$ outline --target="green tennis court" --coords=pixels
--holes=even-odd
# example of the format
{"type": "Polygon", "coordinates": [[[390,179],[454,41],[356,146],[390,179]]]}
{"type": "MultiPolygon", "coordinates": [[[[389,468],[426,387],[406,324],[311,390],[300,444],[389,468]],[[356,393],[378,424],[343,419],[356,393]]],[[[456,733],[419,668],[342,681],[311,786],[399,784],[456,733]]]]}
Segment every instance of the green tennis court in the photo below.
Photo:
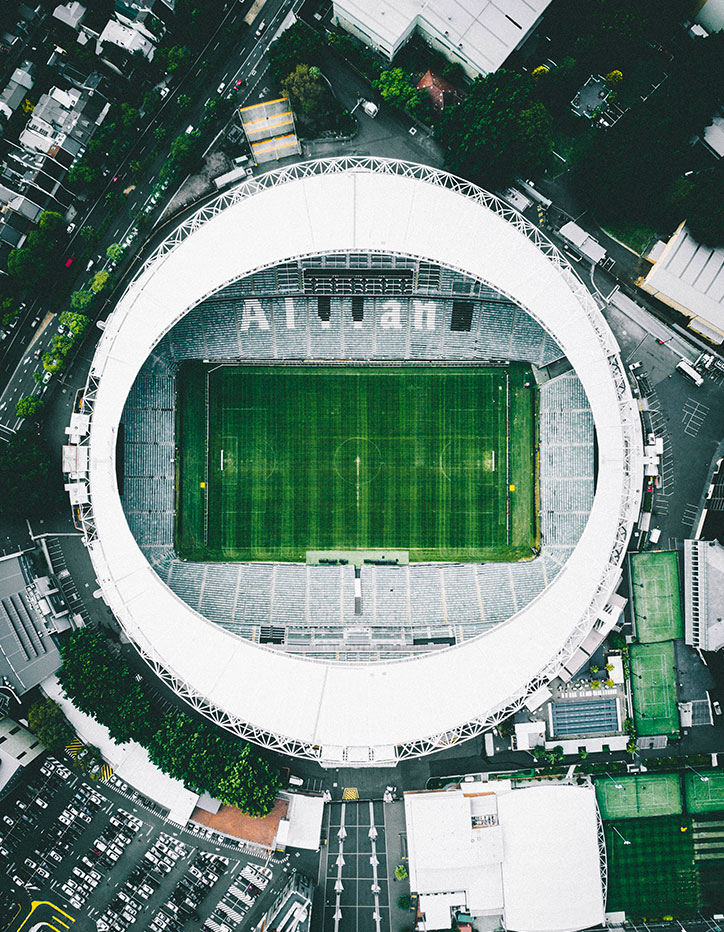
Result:
{"type": "Polygon", "coordinates": [[[701,770],[697,773],[687,769],[685,773],[685,793],[687,809],[692,813],[704,813],[718,811],[724,811],[724,772],[719,770],[701,770]]]}
{"type": "Polygon", "coordinates": [[[655,643],[680,638],[684,636],[681,603],[677,556],[675,551],[635,553],[630,556],[630,565],[636,633],[640,643],[655,643]]]}
{"type": "Polygon", "coordinates": [[[536,389],[529,367],[519,363],[503,367],[393,366],[207,365],[196,362],[182,365],[178,377],[177,550],[187,560],[305,560],[307,550],[407,550],[411,560],[515,560],[529,557],[537,541],[536,484],[536,389]]]}
{"type": "Polygon", "coordinates": [[[701,891],[694,856],[694,842],[691,820],[683,817],[670,816],[605,823],[608,875],[607,912],[625,911],[628,919],[660,919],[666,916],[685,918],[696,915],[701,907],[701,891]]]}
{"type": "Polygon", "coordinates": [[[631,679],[636,726],[639,736],[659,735],[679,736],[679,719],[677,705],[676,677],[673,641],[647,645],[633,645],[630,652],[631,670],[631,679]]]}
{"type": "Polygon", "coordinates": [[[683,808],[679,775],[675,773],[668,774],[614,775],[596,778],[595,785],[598,804],[603,819],[622,819],[682,814],[683,808]]]}

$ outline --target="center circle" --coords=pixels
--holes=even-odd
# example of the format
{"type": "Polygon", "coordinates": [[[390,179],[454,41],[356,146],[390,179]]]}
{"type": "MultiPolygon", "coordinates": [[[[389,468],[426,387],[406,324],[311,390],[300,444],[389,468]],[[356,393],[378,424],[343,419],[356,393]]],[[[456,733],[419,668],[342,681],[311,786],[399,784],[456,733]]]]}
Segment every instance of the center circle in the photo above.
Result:
{"type": "Polygon", "coordinates": [[[351,437],[344,441],[336,448],[333,458],[333,466],[338,475],[346,482],[352,485],[363,485],[372,481],[379,473],[383,464],[382,455],[378,446],[372,441],[366,438],[358,437],[351,437]]]}

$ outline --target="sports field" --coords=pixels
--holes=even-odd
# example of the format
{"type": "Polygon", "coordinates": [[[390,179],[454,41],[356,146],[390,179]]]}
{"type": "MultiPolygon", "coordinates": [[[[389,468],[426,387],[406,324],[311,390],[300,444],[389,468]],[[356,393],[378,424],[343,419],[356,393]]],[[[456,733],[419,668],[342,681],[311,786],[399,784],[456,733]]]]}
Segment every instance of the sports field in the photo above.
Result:
{"type": "Polygon", "coordinates": [[[694,842],[691,820],[684,817],[668,816],[605,823],[608,875],[607,911],[625,911],[628,919],[660,919],[666,915],[684,918],[697,914],[701,906],[700,885],[694,857],[694,842]]]}
{"type": "Polygon", "coordinates": [[[680,781],[678,773],[669,774],[615,775],[596,778],[595,783],[597,799],[602,818],[606,820],[675,815],[681,814],[683,810],[680,781]]]}
{"type": "Polygon", "coordinates": [[[676,639],[684,636],[680,594],[677,555],[675,551],[635,553],[630,556],[630,564],[636,632],[639,641],[643,643],[653,643],[676,639]]]}
{"type": "Polygon", "coordinates": [[[695,773],[690,770],[685,771],[685,790],[687,809],[692,813],[724,812],[724,771],[706,769],[695,773]]]}
{"type": "Polygon", "coordinates": [[[305,560],[306,550],[407,550],[411,560],[512,560],[530,556],[536,543],[536,391],[528,368],[522,364],[505,368],[413,366],[259,366],[211,365],[195,362],[182,365],[177,378],[177,550],[183,558],[200,560],[305,560]]]}
{"type": "Polygon", "coordinates": [[[674,647],[671,641],[646,645],[633,645],[630,652],[631,668],[631,678],[636,727],[639,735],[645,736],[665,734],[671,736],[679,736],[679,719],[677,705],[676,674],[674,662],[674,647]]]}

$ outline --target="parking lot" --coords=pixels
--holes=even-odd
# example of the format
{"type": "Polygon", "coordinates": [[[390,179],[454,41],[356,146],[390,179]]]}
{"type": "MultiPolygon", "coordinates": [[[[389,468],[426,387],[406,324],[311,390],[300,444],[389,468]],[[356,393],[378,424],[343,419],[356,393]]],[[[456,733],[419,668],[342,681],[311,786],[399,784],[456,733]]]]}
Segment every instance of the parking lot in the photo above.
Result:
{"type": "Polygon", "coordinates": [[[21,903],[16,922],[11,928],[18,928],[30,910],[30,901],[43,901],[78,932],[117,932],[134,928],[142,932],[228,932],[246,918],[250,925],[259,918],[285,878],[286,868],[240,852],[215,833],[199,827],[194,834],[178,830],[171,823],[117,795],[111,787],[82,780],[66,765],[49,757],[41,766],[32,768],[24,784],[18,787],[0,804],[0,895],[5,903],[16,905],[5,915],[13,915],[21,903]]]}
{"type": "Polygon", "coordinates": [[[381,802],[332,803],[328,806],[325,816],[328,845],[325,879],[323,930],[329,932],[387,932],[390,928],[386,846],[383,806],[381,802]]]}

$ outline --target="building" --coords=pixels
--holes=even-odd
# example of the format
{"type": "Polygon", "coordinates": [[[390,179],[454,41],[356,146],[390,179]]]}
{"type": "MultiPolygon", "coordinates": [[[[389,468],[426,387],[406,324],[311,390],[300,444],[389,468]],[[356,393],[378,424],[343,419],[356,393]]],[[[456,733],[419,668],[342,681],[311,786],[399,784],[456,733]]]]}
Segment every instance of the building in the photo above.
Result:
{"type": "Polygon", "coordinates": [[[73,456],[75,509],[104,598],[133,644],[173,688],[237,734],[331,766],[378,766],[452,746],[501,722],[557,677],[569,679],[592,655],[621,614],[617,595],[626,545],[640,510],[644,463],[640,420],[614,339],[586,287],[553,244],[497,197],[432,168],[392,160],[346,157],[288,165],[225,191],[172,232],[131,285],[109,319],[96,351],[81,415],[89,415],[89,429],[76,441],[89,449],[87,461],[73,456]],[[545,435],[542,494],[546,548],[515,564],[364,565],[357,576],[352,565],[258,564],[213,565],[178,559],[174,551],[174,378],[178,359],[239,360],[252,359],[424,360],[537,359],[545,366],[565,356],[571,367],[539,388],[555,429],[545,435]],[[134,471],[117,475],[119,424],[123,424],[125,458],[134,471]],[[593,483],[593,427],[605,441],[593,483]],[[495,242],[495,250],[480,251],[479,242],[495,242]],[[274,683],[275,702],[268,702],[268,684],[274,683]],[[564,484],[567,499],[552,498],[564,484]]]}
{"type": "Polygon", "coordinates": [[[724,114],[717,113],[713,116],[711,124],[704,128],[703,135],[701,139],[702,145],[717,159],[724,157],[724,114]]]}
{"type": "Polygon", "coordinates": [[[444,78],[428,69],[416,86],[418,90],[426,90],[430,96],[433,108],[439,112],[458,103],[462,99],[457,89],[444,78]]]}
{"type": "Polygon", "coordinates": [[[390,61],[415,31],[452,61],[459,63],[470,77],[492,73],[502,66],[511,53],[521,46],[536,27],[551,0],[462,0],[385,0],[372,4],[359,0],[334,0],[334,19],[342,27],[390,61]]]}
{"type": "Polygon", "coordinates": [[[716,345],[724,343],[724,247],[709,247],[698,243],[682,223],[667,243],[658,242],[650,257],[653,263],[651,270],[639,283],[640,288],[691,319],[688,327],[716,345]]]}
{"type": "Polygon", "coordinates": [[[52,155],[69,168],[87,144],[98,126],[102,123],[110,107],[107,101],[93,90],[87,91],[75,87],[65,90],[54,86],[48,93],[42,95],[19,139],[20,145],[27,150],[52,155]]]}
{"type": "Polygon", "coordinates": [[[411,891],[418,896],[419,930],[450,930],[459,916],[485,919],[485,928],[492,928],[491,921],[512,932],[569,932],[603,924],[605,905],[605,851],[594,788],[552,783],[514,789],[508,780],[484,782],[469,782],[441,791],[404,793],[411,891]]]}
{"type": "Polygon", "coordinates": [[[312,881],[292,868],[288,879],[256,926],[253,932],[303,932],[309,932],[311,919],[314,885],[312,881]]]}
{"type": "Polygon", "coordinates": [[[34,67],[31,62],[25,61],[21,66],[15,69],[10,80],[0,95],[0,112],[9,119],[25,98],[34,83],[33,75],[34,67]]]}
{"type": "Polygon", "coordinates": [[[10,792],[19,781],[24,767],[46,751],[37,737],[21,725],[9,718],[2,718],[0,722],[0,800],[10,792]]]}
{"type": "Polygon", "coordinates": [[[695,23],[702,27],[709,33],[714,33],[724,29],[724,0],[697,0],[698,11],[695,16],[695,23]]]}
{"type": "Polygon", "coordinates": [[[716,541],[696,540],[684,540],[684,586],[685,642],[695,648],[705,651],[716,651],[724,647],[724,561],[724,547],[716,541]]]}
{"type": "Polygon", "coordinates": [[[153,58],[156,47],[156,37],[140,21],[129,21],[120,17],[109,19],[105,27],[96,42],[96,53],[101,57],[107,56],[107,46],[114,46],[127,56],[140,54],[150,62],[153,58]]]}
{"type": "Polygon", "coordinates": [[[0,685],[17,699],[56,671],[61,662],[60,655],[53,636],[70,627],[69,613],[52,578],[47,576],[36,578],[26,554],[19,553],[0,558],[0,685]]]}

